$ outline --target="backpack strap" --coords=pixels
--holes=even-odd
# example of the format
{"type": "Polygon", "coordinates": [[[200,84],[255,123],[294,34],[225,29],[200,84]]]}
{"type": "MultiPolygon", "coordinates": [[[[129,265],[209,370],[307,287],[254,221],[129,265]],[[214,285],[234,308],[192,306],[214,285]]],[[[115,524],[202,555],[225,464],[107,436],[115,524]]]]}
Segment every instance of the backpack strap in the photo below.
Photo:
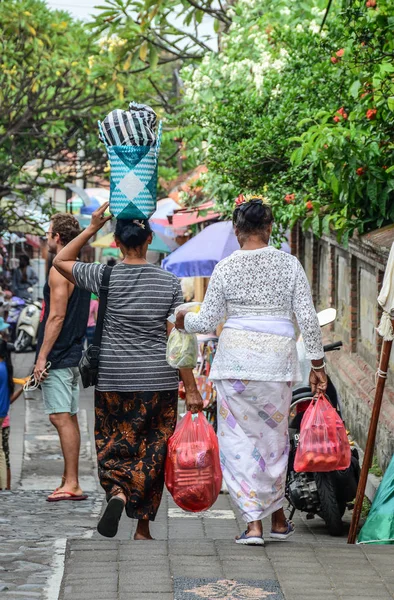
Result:
{"type": "Polygon", "coordinates": [[[104,271],[100,287],[99,294],[99,306],[96,327],[93,340],[93,346],[100,348],[103,329],[103,325],[107,304],[108,293],[109,289],[109,285],[111,273],[113,267],[106,265],[104,271]]]}

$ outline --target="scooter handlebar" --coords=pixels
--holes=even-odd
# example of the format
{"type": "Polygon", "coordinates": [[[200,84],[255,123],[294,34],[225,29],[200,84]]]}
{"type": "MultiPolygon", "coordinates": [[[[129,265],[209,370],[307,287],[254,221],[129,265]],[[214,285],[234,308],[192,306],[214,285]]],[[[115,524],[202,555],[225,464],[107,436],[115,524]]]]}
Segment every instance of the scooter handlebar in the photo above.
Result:
{"type": "Polygon", "coordinates": [[[338,350],[343,346],[343,342],[341,341],[339,341],[323,346],[324,352],[328,352],[336,350],[338,350]]]}

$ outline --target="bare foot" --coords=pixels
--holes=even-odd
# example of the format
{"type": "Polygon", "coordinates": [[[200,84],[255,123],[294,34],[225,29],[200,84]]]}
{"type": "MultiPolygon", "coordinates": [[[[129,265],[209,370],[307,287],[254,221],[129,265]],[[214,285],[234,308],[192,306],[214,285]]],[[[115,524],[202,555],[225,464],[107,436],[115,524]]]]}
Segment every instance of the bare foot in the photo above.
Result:
{"type": "Polygon", "coordinates": [[[134,540],[138,541],[142,541],[153,540],[153,539],[150,533],[150,524],[149,520],[139,520],[138,523],[136,531],[134,536],[134,540]]]}
{"type": "Polygon", "coordinates": [[[272,514],[272,531],[279,533],[282,533],[287,531],[288,527],[288,523],[283,508],[279,509],[279,510],[272,514]]]}
{"type": "Polygon", "coordinates": [[[154,540],[154,539],[149,533],[147,536],[140,534],[136,532],[134,536],[134,540],[137,541],[141,541],[154,540]]]}

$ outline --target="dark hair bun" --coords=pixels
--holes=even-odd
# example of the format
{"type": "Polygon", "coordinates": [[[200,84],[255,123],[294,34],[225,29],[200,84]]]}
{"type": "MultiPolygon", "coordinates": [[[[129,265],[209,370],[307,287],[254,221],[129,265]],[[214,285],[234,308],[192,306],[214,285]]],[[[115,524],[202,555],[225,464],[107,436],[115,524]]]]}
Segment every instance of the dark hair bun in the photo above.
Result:
{"type": "Polygon", "coordinates": [[[127,248],[136,248],[144,245],[150,235],[151,235],[152,231],[148,220],[118,219],[116,223],[115,236],[119,242],[123,244],[127,248]]]}
{"type": "Polygon", "coordinates": [[[256,198],[244,203],[236,208],[233,214],[233,222],[241,234],[242,233],[248,235],[256,233],[260,233],[265,230],[273,221],[272,208],[260,199],[256,198]]]}

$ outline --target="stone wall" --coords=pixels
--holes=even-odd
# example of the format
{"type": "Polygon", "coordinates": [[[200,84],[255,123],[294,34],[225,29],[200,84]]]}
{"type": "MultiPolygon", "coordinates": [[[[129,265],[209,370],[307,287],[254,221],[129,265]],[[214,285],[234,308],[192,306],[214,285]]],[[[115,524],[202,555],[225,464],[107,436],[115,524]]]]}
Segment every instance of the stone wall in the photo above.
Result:
{"type": "MultiPolygon", "coordinates": [[[[344,345],[341,351],[328,353],[326,359],[330,374],[341,395],[346,423],[360,445],[365,446],[374,396],[375,376],[381,349],[381,340],[376,331],[381,313],[377,302],[391,245],[394,240],[394,225],[358,238],[353,238],[346,249],[338,243],[334,235],[317,239],[310,233],[303,233],[299,226],[292,231],[291,244],[292,252],[298,256],[304,267],[310,282],[315,304],[318,310],[334,306],[338,312],[336,323],[324,330],[325,342],[342,340],[344,345]]],[[[385,391],[377,437],[376,454],[382,467],[386,467],[394,452],[394,350],[390,364],[390,370],[385,391]]]]}

